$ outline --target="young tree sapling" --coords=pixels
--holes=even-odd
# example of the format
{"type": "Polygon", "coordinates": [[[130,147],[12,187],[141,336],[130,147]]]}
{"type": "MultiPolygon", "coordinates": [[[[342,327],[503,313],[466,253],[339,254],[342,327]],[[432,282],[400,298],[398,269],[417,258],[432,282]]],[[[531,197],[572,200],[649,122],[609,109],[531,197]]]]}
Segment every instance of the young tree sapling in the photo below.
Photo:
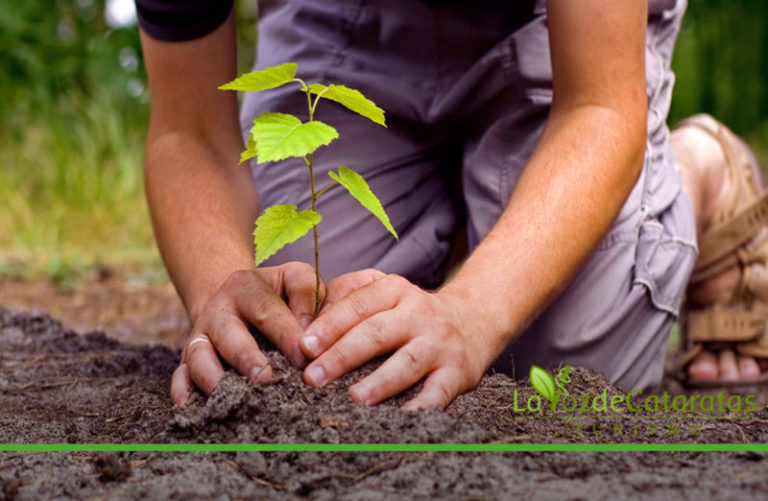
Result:
{"type": "Polygon", "coordinates": [[[330,182],[319,191],[315,189],[314,174],[314,152],[320,147],[329,144],[340,135],[333,127],[314,119],[316,108],[321,98],[334,101],[386,128],[384,111],[358,91],[341,85],[314,83],[308,84],[296,77],[297,65],[291,62],[242,75],[218,89],[252,92],[271,89],[294,82],[300,84],[300,91],[306,93],[308,108],[308,122],[303,122],[297,117],[285,113],[266,112],[254,120],[254,124],[250,131],[245,151],[241,155],[240,162],[255,158],[260,163],[273,162],[292,157],[302,158],[308,167],[311,196],[311,209],[298,212],[296,204],[283,204],[270,206],[256,221],[253,234],[255,247],[255,266],[259,265],[286,245],[297,240],[312,230],[314,238],[314,252],[316,283],[314,317],[318,314],[320,304],[319,289],[320,282],[318,238],[317,226],[323,218],[317,211],[318,198],[334,185],[340,184],[381,222],[388,231],[398,240],[398,236],[380,202],[362,176],[345,166],[338,166],[338,172],[329,171],[330,182]]]}

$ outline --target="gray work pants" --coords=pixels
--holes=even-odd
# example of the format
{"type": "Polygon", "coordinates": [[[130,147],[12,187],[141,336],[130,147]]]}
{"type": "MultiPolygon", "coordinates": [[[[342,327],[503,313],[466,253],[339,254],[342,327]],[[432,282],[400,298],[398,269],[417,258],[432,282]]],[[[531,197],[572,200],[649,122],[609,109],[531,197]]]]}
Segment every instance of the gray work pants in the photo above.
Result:
{"type": "MultiPolygon", "coordinates": [[[[378,194],[401,238],[396,242],[373,217],[338,186],[328,191],[319,202],[320,270],[326,282],[339,274],[370,267],[402,275],[427,288],[437,287],[445,277],[445,262],[455,232],[466,223],[470,251],[481,241],[501,215],[542,132],[552,100],[552,77],[544,2],[483,0],[432,5],[416,0],[272,0],[260,2],[258,69],[290,61],[298,62],[299,76],[308,82],[341,83],[360,90],[387,111],[387,130],[328,101],[319,104],[316,117],[338,128],[341,138],[316,152],[315,185],[324,186],[329,180],[327,172],[344,164],[362,174],[378,194]]],[[[650,0],[646,51],[648,110],[648,140],[643,171],[611,229],[562,295],[499,357],[493,368],[524,378],[531,365],[575,364],[597,368],[622,387],[645,388],[661,379],[669,329],[677,313],[696,255],[695,224],[691,207],[681,188],[681,179],[669,146],[666,121],[674,78],[669,65],[685,2],[681,0],[650,0]]],[[[310,205],[307,168],[302,160],[292,159],[251,167],[262,210],[272,204],[293,203],[306,210],[310,205]]],[[[242,111],[242,129],[249,130],[253,119],[265,111],[289,112],[306,119],[306,97],[288,86],[271,91],[246,95],[242,111]]],[[[313,239],[308,235],[274,255],[265,265],[297,260],[313,263],[313,239]]]]}

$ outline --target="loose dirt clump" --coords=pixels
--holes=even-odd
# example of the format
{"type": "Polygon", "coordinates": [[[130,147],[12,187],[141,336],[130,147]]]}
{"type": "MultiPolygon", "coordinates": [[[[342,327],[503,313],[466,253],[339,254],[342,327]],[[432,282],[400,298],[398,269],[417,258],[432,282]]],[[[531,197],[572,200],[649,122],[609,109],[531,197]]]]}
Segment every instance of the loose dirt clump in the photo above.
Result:
{"type": "MultiPolygon", "coordinates": [[[[254,388],[235,373],[228,373],[209,398],[196,393],[184,408],[173,408],[168,397],[169,379],[179,355],[163,347],[125,345],[97,332],[78,334],[41,313],[21,313],[0,308],[0,441],[17,443],[98,442],[114,443],[143,442],[380,443],[603,442],[765,442],[768,438],[768,414],[760,403],[752,413],[613,413],[552,411],[546,404],[540,412],[520,411],[535,394],[531,387],[498,374],[486,376],[476,390],[460,397],[445,410],[432,409],[412,414],[398,409],[417,389],[372,408],[352,402],[346,392],[351,383],[378,366],[376,361],[322,389],[309,388],[279,354],[265,345],[275,376],[272,381],[254,388]]],[[[147,499],[260,499],[309,497],[318,499],[460,498],[483,499],[521,495],[563,499],[610,498],[670,499],[675,497],[717,499],[762,499],[768,495],[768,462],[764,453],[462,453],[324,452],[133,453],[3,453],[0,457],[0,492],[5,499],[147,499]]],[[[599,374],[576,367],[566,388],[574,395],[622,395],[599,374]]]]}

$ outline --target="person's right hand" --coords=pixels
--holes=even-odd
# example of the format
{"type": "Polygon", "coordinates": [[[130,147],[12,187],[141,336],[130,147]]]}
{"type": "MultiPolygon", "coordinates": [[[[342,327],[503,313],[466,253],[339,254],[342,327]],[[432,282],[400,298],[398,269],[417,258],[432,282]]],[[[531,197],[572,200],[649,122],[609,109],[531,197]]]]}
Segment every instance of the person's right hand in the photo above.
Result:
{"type": "MultiPolygon", "coordinates": [[[[306,263],[292,262],[278,266],[238,271],[231,274],[198,315],[192,319],[193,325],[183,351],[180,365],[173,373],[170,390],[172,401],[179,406],[185,403],[194,385],[207,394],[211,393],[224,374],[224,369],[219,357],[254,384],[271,379],[272,370],[265,355],[260,351],[247,325],[255,327],[262,333],[298,368],[307,362],[299,347],[299,339],[311,321],[315,306],[315,288],[316,280],[314,268],[306,263]]],[[[325,297],[325,286],[320,282],[320,299],[325,297]]]]}

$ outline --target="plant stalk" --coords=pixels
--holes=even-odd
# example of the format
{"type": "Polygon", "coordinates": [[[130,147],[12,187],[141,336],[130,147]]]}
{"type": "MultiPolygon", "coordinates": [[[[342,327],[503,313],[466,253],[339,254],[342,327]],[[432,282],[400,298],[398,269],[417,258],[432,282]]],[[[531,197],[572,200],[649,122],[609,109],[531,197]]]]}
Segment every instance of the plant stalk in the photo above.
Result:
{"type": "MultiPolygon", "coordinates": [[[[317,225],[313,225],[315,271],[316,280],[315,291],[315,306],[313,316],[313,318],[316,318],[319,312],[320,303],[319,290],[320,283],[318,238],[317,225]]],[[[310,182],[312,197],[312,210],[316,212],[316,203],[319,195],[315,192],[313,169],[313,155],[310,153],[308,165],[310,174],[310,182]]]]}
{"type": "MultiPolygon", "coordinates": [[[[314,246],[315,274],[316,281],[315,288],[315,306],[313,314],[313,318],[317,318],[320,307],[320,302],[319,289],[320,283],[319,260],[319,250],[317,225],[313,225],[313,229],[314,246]]],[[[316,212],[316,203],[319,195],[315,190],[313,167],[313,154],[310,154],[307,163],[309,169],[310,183],[312,199],[312,210],[316,212]]],[[[311,94],[307,86],[305,85],[308,100],[309,116],[309,122],[313,121],[314,111],[315,108],[311,100],[311,94]]],[[[315,105],[318,104],[316,100],[315,105]]]]}

